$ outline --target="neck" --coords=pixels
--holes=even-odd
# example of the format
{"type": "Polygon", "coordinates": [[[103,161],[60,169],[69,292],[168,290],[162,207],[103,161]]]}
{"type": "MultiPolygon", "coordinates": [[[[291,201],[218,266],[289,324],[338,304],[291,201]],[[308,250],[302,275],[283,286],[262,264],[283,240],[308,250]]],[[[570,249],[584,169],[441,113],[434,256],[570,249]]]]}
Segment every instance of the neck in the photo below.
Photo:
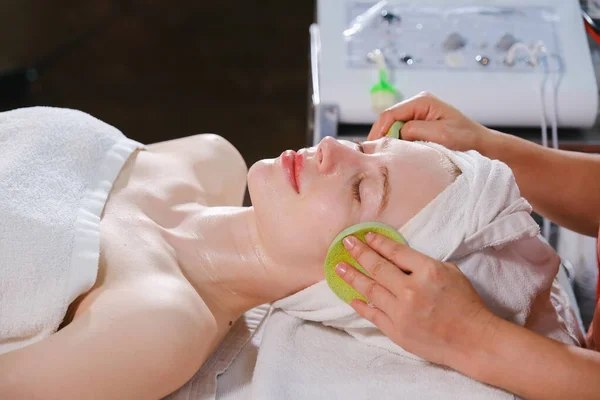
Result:
{"type": "Polygon", "coordinates": [[[228,325],[250,309],[259,305],[276,301],[308,286],[314,282],[304,282],[288,272],[302,266],[292,266],[282,260],[276,260],[267,253],[256,223],[253,207],[210,207],[194,213],[190,213],[174,232],[173,246],[183,272],[212,312],[218,323],[228,325]]]}

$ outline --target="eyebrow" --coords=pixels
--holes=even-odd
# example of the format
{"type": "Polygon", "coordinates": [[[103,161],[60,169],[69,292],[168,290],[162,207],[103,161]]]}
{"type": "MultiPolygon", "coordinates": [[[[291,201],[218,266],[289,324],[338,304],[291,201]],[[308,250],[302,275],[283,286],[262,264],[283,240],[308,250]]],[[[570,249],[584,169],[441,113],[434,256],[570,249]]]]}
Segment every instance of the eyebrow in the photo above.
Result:
{"type": "Polygon", "coordinates": [[[383,194],[381,200],[377,214],[379,216],[388,204],[390,188],[389,185],[388,173],[389,173],[388,169],[385,165],[380,168],[382,179],[382,190],[383,194]]]}

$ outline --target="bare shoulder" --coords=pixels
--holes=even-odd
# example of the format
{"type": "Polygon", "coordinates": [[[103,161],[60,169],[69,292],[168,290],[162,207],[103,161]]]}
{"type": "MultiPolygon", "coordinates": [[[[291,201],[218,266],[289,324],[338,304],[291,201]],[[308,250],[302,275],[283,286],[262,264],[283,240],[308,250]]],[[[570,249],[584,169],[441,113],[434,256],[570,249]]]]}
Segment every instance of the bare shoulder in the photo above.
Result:
{"type": "Polygon", "coordinates": [[[225,138],[217,134],[205,133],[151,144],[147,147],[151,151],[165,153],[173,153],[179,156],[189,157],[191,160],[198,161],[220,157],[226,158],[235,167],[240,167],[244,169],[244,173],[247,172],[247,166],[243,157],[237,148],[229,141],[225,138]]]}
{"type": "Polygon", "coordinates": [[[180,280],[166,276],[154,276],[135,283],[107,289],[95,299],[93,306],[64,329],[47,339],[22,349],[0,356],[0,398],[152,398],[160,398],[172,392],[184,384],[197,370],[209,356],[216,340],[216,324],[210,312],[193,289],[180,280]]]}
{"type": "Polygon", "coordinates": [[[235,146],[226,139],[221,136],[213,134],[201,134],[153,144],[148,146],[149,151],[173,156],[177,160],[193,170],[195,176],[207,195],[208,206],[241,206],[244,198],[248,168],[244,158],[235,146]]]}

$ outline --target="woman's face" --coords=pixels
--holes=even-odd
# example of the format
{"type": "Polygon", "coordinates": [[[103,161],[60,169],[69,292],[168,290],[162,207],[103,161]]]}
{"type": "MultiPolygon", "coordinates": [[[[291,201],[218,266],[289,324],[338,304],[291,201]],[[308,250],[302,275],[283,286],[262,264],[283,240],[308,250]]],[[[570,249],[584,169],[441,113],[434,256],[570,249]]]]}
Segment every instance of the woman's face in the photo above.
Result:
{"type": "Polygon", "coordinates": [[[307,265],[316,264],[321,266],[331,242],[340,231],[354,224],[369,221],[383,222],[399,228],[449,185],[454,178],[442,165],[443,155],[434,149],[420,144],[388,138],[364,142],[360,144],[326,137],[315,147],[285,152],[278,158],[259,161],[251,167],[248,176],[248,188],[255,212],[258,228],[268,253],[278,257],[277,261],[288,263],[292,260],[300,260],[307,265]]]}

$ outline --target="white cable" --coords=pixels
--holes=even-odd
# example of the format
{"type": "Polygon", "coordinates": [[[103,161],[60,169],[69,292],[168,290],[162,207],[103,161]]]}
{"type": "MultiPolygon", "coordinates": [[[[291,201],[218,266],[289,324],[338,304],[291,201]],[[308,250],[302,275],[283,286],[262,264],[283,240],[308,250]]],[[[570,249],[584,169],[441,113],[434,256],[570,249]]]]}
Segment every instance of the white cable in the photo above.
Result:
{"type": "Polygon", "coordinates": [[[538,80],[540,99],[540,105],[541,109],[540,113],[541,127],[541,139],[543,147],[548,147],[548,138],[547,117],[545,103],[545,83],[543,73],[537,61],[537,55],[533,54],[532,63],[535,69],[538,80]]]}
{"type": "MultiPolygon", "coordinates": [[[[537,59],[537,54],[544,54],[546,62],[547,75],[551,75],[552,81],[552,91],[550,97],[552,100],[552,108],[551,106],[550,111],[552,130],[552,146],[554,149],[558,149],[558,137],[557,106],[558,101],[557,97],[558,83],[558,73],[560,69],[560,65],[555,74],[550,67],[550,57],[543,42],[537,42],[534,48],[533,52],[536,57],[536,62],[539,66],[537,59]]],[[[551,233],[551,221],[544,217],[543,222],[543,235],[549,242],[551,233]]],[[[545,147],[548,147],[546,138],[545,147]]]]}
{"type": "Polygon", "coordinates": [[[525,50],[532,59],[534,58],[533,55],[532,49],[524,43],[520,42],[517,42],[512,45],[507,52],[506,63],[510,65],[513,65],[517,50],[525,50]]]}
{"type": "Polygon", "coordinates": [[[373,61],[375,62],[379,70],[382,70],[388,73],[388,70],[384,55],[380,49],[376,49],[371,52],[368,53],[368,57],[373,61]]]}
{"type": "MultiPolygon", "coordinates": [[[[541,112],[540,112],[542,124],[541,123],[542,137],[542,144],[544,147],[548,147],[548,140],[547,117],[545,103],[546,94],[545,87],[545,82],[542,70],[537,58],[537,49],[536,52],[532,51],[533,55],[532,63],[533,63],[536,70],[536,75],[538,75],[538,80],[540,91],[540,98],[541,112]]],[[[551,222],[547,217],[542,217],[542,234],[546,239],[546,240],[550,241],[551,229],[551,222]]]]}
{"type": "MultiPolygon", "coordinates": [[[[558,86],[559,74],[561,66],[558,62],[558,67],[554,74],[550,70],[549,73],[552,76],[553,88],[552,96],[551,96],[553,104],[551,110],[552,134],[552,144],[554,149],[559,149],[558,140],[558,86]]],[[[548,61],[551,57],[547,57],[548,61]]],[[[550,69],[549,63],[548,68],[550,69]]]]}
{"type": "MultiPolygon", "coordinates": [[[[555,72],[551,71],[549,62],[550,58],[547,54],[546,58],[547,62],[548,72],[552,77],[552,91],[551,96],[552,102],[552,106],[550,114],[551,115],[552,131],[552,147],[557,151],[559,147],[558,142],[558,82],[559,77],[558,75],[561,69],[560,60],[556,61],[558,66],[555,72]]],[[[548,239],[550,234],[548,230],[548,239]]]]}
{"type": "MultiPolygon", "coordinates": [[[[549,56],[543,41],[537,41],[533,46],[528,46],[522,42],[518,42],[512,45],[508,52],[506,60],[507,64],[512,65],[516,54],[517,50],[525,50],[528,54],[537,75],[540,93],[540,105],[541,109],[540,114],[541,136],[542,145],[548,148],[548,138],[547,117],[545,103],[545,82],[544,75],[538,60],[538,54],[544,54],[546,59],[547,74],[552,75],[552,85],[553,89],[551,96],[553,103],[551,110],[552,140],[552,147],[558,150],[558,137],[557,106],[558,101],[557,97],[558,81],[558,76],[550,71],[549,56]]],[[[551,221],[543,217],[543,235],[549,242],[551,231],[551,221]]]]}
{"type": "Polygon", "coordinates": [[[543,42],[539,41],[534,45],[534,54],[539,53],[544,54],[546,58],[546,66],[548,71],[548,75],[551,75],[552,79],[552,93],[550,97],[552,100],[552,105],[550,114],[552,127],[552,146],[554,149],[558,149],[558,124],[557,120],[558,116],[558,92],[557,94],[558,86],[558,74],[561,68],[559,60],[557,62],[557,68],[555,72],[551,71],[551,67],[549,61],[551,57],[547,51],[543,42]]]}
{"type": "Polygon", "coordinates": [[[547,119],[545,109],[545,104],[544,100],[545,96],[545,86],[542,72],[537,59],[537,55],[539,43],[533,46],[527,46],[525,43],[517,42],[510,47],[506,58],[506,64],[513,65],[517,50],[522,50],[526,51],[535,70],[540,91],[540,111],[541,139],[543,147],[547,147],[548,138],[547,129],[547,119]]]}
{"type": "MultiPolygon", "coordinates": [[[[547,118],[545,103],[545,82],[542,70],[538,60],[538,54],[540,51],[540,47],[535,44],[531,50],[531,61],[536,71],[536,75],[538,76],[538,81],[540,92],[540,100],[541,112],[540,112],[542,124],[541,123],[542,137],[542,144],[544,147],[548,147],[548,141],[547,118]]],[[[551,230],[551,222],[547,217],[542,217],[542,235],[550,242],[551,230]]]]}

